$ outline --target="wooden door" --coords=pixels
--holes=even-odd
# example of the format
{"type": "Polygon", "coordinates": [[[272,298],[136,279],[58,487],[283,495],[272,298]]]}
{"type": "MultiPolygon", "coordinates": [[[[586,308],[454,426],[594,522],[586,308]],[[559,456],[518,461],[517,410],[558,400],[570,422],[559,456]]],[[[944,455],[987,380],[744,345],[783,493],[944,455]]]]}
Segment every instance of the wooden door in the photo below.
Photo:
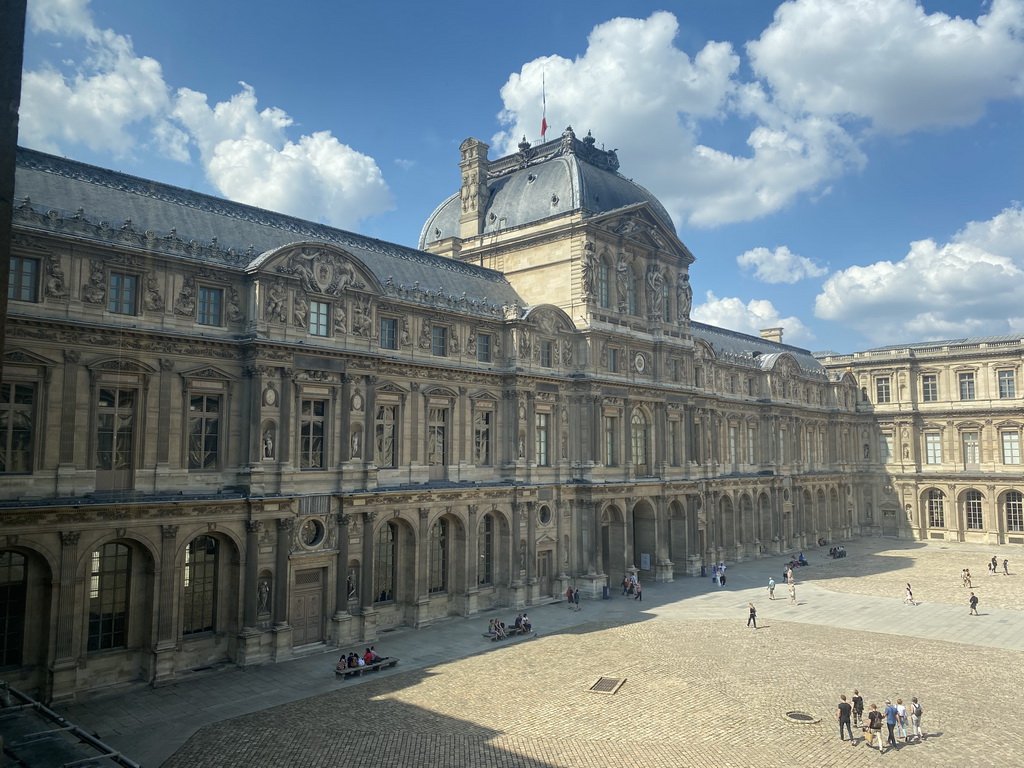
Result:
{"type": "Polygon", "coordinates": [[[324,586],[323,569],[311,569],[296,572],[291,602],[290,621],[293,632],[293,646],[299,646],[323,641],[323,592],[324,586]]]}
{"type": "Polygon", "coordinates": [[[550,596],[553,592],[552,552],[551,550],[537,552],[537,574],[540,591],[540,596],[550,596]]]}

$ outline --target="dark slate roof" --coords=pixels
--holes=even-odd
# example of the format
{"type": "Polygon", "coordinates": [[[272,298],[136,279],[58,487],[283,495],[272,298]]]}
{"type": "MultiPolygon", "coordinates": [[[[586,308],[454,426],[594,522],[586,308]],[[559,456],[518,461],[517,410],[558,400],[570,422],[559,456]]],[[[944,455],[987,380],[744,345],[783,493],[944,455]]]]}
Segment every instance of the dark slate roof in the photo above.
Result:
{"type": "Polygon", "coordinates": [[[974,337],[968,337],[956,339],[894,344],[863,351],[868,352],[896,351],[909,349],[916,350],[934,349],[959,346],[973,346],[983,344],[990,344],[1024,342],[1024,333],[974,337]]]}
{"type": "Polygon", "coordinates": [[[17,154],[15,224],[68,231],[97,240],[119,241],[160,252],[242,268],[259,267],[259,254],[296,242],[323,242],[342,248],[360,260],[379,280],[386,292],[408,300],[445,305],[474,313],[500,315],[502,305],[524,304],[502,273],[313,222],[19,147],[17,154]],[[55,210],[54,217],[37,215],[55,210]]]}
{"type": "Polygon", "coordinates": [[[691,320],[690,327],[691,335],[696,339],[701,339],[710,344],[720,358],[726,361],[755,366],[769,371],[782,354],[788,354],[792,356],[803,371],[813,376],[826,377],[825,369],[810,351],[790,345],[772,341],[746,334],[697,322],[691,320]]]}
{"type": "MultiPolygon", "coordinates": [[[[485,212],[484,233],[530,224],[573,211],[582,211],[587,217],[606,213],[640,203],[646,203],[671,232],[675,231],[671,218],[662,204],[648,190],[617,172],[618,160],[613,151],[594,149],[592,136],[580,142],[569,128],[562,138],[533,148],[525,146],[521,152],[488,163],[488,187],[491,195],[485,212]]],[[[421,232],[419,243],[421,249],[436,241],[459,235],[460,195],[456,193],[444,201],[428,218],[421,232]]]]}

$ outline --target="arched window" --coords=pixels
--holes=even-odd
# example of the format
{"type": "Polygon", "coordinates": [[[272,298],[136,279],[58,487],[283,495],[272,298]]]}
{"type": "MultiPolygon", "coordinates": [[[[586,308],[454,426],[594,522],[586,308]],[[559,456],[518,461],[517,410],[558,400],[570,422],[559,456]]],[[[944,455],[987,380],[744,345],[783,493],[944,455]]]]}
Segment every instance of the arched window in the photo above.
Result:
{"type": "Polygon", "coordinates": [[[0,667],[22,664],[23,656],[26,611],[27,605],[27,563],[24,555],[11,551],[1,551],[0,556],[0,667]]]}
{"type": "Polygon", "coordinates": [[[600,307],[607,308],[611,307],[610,300],[610,272],[608,264],[602,260],[598,263],[597,270],[597,293],[598,303],[600,307]]]}
{"type": "Polygon", "coordinates": [[[396,555],[397,525],[392,522],[386,522],[377,532],[375,542],[374,577],[374,602],[386,602],[394,600],[396,555]]]}
{"type": "Polygon", "coordinates": [[[91,561],[88,645],[89,652],[125,647],[127,643],[127,633],[130,603],[131,549],[123,544],[110,542],[93,551],[91,561]]]}
{"type": "Polygon", "coordinates": [[[1007,531],[1019,532],[1024,530],[1024,495],[1017,491],[1008,491],[1004,498],[1004,504],[1006,524],[1007,531]]]}
{"type": "Polygon", "coordinates": [[[634,410],[631,419],[631,428],[632,438],[631,442],[633,470],[638,474],[648,474],[648,425],[644,414],[638,410],[634,410]]]}
{"type": "Polygon", "coordinates": [[[216,588],[218,555],[218,543],[215,538],[203,535],[195,538],[189,542],[185,552],[184,579],[182,596],[182,635],[188,635],[213,631],[215,627],[216,588]]]}
{"type": "Polygon", "coordinates": [[[927,494],[927,506],[929,523],[929,527],[945,528],[944,515],[944,508],[943,503],[944,499],[944,495],[942,491],[935,489],[930,489],[927,494]]]}
{"type": "Polygon", "coordinates": [[[478,541],[478,552],[480,559],[480,564],[478,578],[479,584],[491,584],[493,580],[494,550],[494,516],[488,513],[483,519],[480,527],[478,541]]]}
{"type": "Polygon", "coordinates": [[[442,518],[436,521],[431,528],[429,536],[429,584],[428,591],[432,593],[446,591],[448,584],[448,534],[449,524],[447,520],[442,518]]]}
{"type": "Polygon", "coordinates": [[[660,288],[661,296],[662,320],[665,322],[670,322],[672,317],[670,303],[670,294],[668,282],[663,281],[660,288]]]}

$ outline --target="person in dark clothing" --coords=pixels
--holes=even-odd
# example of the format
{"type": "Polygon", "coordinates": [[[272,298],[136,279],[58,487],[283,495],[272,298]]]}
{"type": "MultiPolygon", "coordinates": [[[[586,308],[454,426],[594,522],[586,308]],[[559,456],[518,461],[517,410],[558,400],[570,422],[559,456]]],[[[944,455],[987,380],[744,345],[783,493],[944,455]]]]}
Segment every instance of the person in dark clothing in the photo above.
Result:
{"type": "Polygon", "coordinates": [[[756,615],[756,609],[753,603],[748,603],[748,607],[749,613],[747,624],[748,628],[752,623],[754,627],[757,630],[756,615]]]}
{"type": "Polygon", "coordinates": [[[844,740],[843,734],[844,726],[851,742],[853,741],[851,725],[851,717],[853,709],[850,703],[848,703],[845,695],[841,695],[837,710],[837,717],[839,726],[840,738],[844,740]]]}

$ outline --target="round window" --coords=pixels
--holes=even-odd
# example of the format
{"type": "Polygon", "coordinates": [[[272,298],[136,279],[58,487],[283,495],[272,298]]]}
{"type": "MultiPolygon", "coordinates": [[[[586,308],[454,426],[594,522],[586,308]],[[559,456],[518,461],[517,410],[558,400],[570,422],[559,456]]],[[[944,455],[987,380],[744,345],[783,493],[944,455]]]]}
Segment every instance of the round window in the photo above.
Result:
{"type": "Polygon", "coordinates": [[[539,515],[539,520],[542,525],[547,525],[551,520],[551,512],[550,508],[546,504],[540,508],[539,515]]]}
{"type": "Polygon", "coordinates": [[[305,521],[300,530],[301,540],[304,545],[308,547],[314,547],[318,545],[323,541],[325,530],[323,523],[319,519],[312,518],[305,521]]]}

